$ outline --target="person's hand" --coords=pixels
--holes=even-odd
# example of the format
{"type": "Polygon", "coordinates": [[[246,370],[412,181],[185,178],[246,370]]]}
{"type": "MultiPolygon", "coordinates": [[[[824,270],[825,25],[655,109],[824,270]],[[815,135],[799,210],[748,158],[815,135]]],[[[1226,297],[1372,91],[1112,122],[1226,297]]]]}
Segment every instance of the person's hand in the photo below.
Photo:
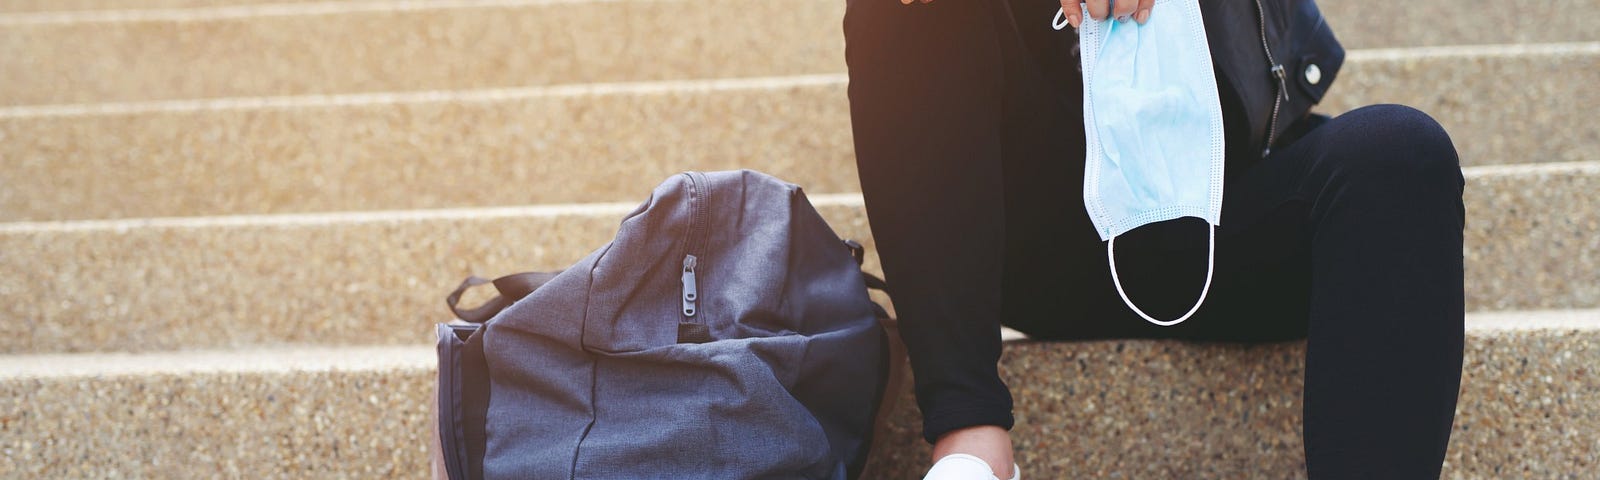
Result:
{"type": "Polygon", "coordinates": [[[909,5],[915,2],[919,2],[924,4],[931,3],[933,0],[900,0],[901,3],[905,5],[909,5]]]}
{"type": "Polygon", "coordinates": [[[1095,20],[1103,20],[1109,17],[1123,21],[1131,19],[1143,25],[1148,19],[1155,0],[1124,0],[1120,1],[1106,0],[1086,0],[1082,2],[1075,0],[1061,0],[1061,4],[1068,22],[1075,28],[1079,28],[1082,22],[1080,4],[1087,4],[1087,9],[1091,18],[1095,20]]]}
{"type": "Polygon", "coordinates": [[[933,447],[931,460],[935,461],[950,454],[963,453],[977,457],[987,462],[997,478],[1008,479],[1012,477],[1012,468],[1014,464],[1012,445],[1007,431],[997,426],[984,425],[963,428],[951,431],[940,436],[933,447]]]}

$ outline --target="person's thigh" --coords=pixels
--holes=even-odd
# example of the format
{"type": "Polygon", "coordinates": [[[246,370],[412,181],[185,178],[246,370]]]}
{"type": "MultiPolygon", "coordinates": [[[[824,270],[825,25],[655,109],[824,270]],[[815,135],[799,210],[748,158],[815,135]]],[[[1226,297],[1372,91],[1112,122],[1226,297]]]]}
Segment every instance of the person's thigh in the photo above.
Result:
{"type": "Polygon", "coordinates": [[[1009,0],[1015,34],[1009,38],[1017,46],[1008,60],[1008,99],[1002,131],[1005,142],[1003,161],[1006,245],[1002,322],[1013,328],[1034,333],[1071,327],[1063,324],[1080,318],[1072,313],[1082,305],[1061,294],[1062,281],[1095,267],[1094,259],[1080,254],[1100,243],[1081,201],[1085,137],[1082,125],[1082,86],[1072,49],[1077,35],[1070,29],[1055,32],[1048,21],[1060,5],[1053,0],[1009,0]]]}
{"type": "MultiPolygon", "coordinates": [[[[1070,241],[1061,231],[1045,232],[1040,241],[1071,248],[1037,248],[1016,254],[1032,256],[1033,264],[1051,272],[1008,272],[1008,283],[1027,283],[1028,304],[1039,318],[1007,324],[1040,339],[1164,338],[1247,342],[1297,339],[1306,336],[1311,294],[1311,245],[1308,216],[1310,206],[1300,191],[1314,171],[1318,146],[1326,141],[1315,135],[1332,129],[1318,128],[1307,137],[1230,176],[1225,187],[1222,222],[1218,225],[1211,285],[1199,310],[1186,322],[1170,327],[1155,326],[1139,317],[1124,303],[1111,278],[1106,241],[1070,241]]],[[[1115,258],[1124,293],[1138,307],[1158,319],[1178,318],[1198,300],[1207,279],[1208,225],[1200,219],[1184,218],[1144,226],[1118,238],[1115,258]]],[[[1083,216],[1081,197],[1073,199],[1074,216],[1083,216]]],[[[1038,234],[1041,227],[1017,227],[1038,234]]],[[[1079,229],[1089,229],[1085,216],[1079,229]]],[[[1019,258],[1009,264],[1027,263],[1019,258]]]]}
{"type": "MultiPolygon", "coordinates": [[[[1173,328],[1154,326],[1135,315],[1121,300],[1112,282],[1106,252],[1082,205],[1084,146],[1081,75],[1076,50],[1076,33],[1072,29],[1054,30],[1050,22],[1060,3],[1053,0],[1007,0],[1015,33],[1001,36],[1006,56],[1006,99],[1002,125],[1005,251],[1002,323],[1037,338],[1076,339],[1109,338],[1201,338],[1227,340],[1269,340],[1303,337],[1309,288],[1309,262],[1302,220],[1304,208],[1270,186],[1292,183],[1293,169],[1264,169],[1230,176],[1219,235],[1215,278],[1206,302],[1195,318],[1173,328]]],[[[1198,219],[1182,219],[1141,228],[1118,239],[1117,261],[1128,294],[1138,306],[1158,317],[1176,318],[1192,306],[1205,282],[1207,227],[1198,219]]],[[[1293,161],[1293,152],[1283,151],[1275,157],[1293,161]]]]}
{"type": "MultiPolygon", "coordinates": [[[[1044,311],[1054,311],[1052,319],[1024,324],[1007,323],[1037,339],[1172,338],[1198,340],[1259,342],[1296,339],[1305,337],[1310,295],[1309,245],[1303,233],[1303,206],[1289,202],[1263,216],[1260,222],[1219,228],[1211,285],[1197,313],[1185,322],[1169,327],[1156,326],[1139,317],[1125,304],[1113,283],[1104,243],[1062,255],[1075,256],[1078,271],[1064,272],[1034,293],[1037,297],[1029,303],[1044,311]]],[[[1175,319],[1191,308],[1201,295],[1207,273],[1207,228],[1203,220],[1181,219],[1149,226],[1118,238],[1116,260],[1124,294],[1140,309],[1158,319],[1175,319]]]]}

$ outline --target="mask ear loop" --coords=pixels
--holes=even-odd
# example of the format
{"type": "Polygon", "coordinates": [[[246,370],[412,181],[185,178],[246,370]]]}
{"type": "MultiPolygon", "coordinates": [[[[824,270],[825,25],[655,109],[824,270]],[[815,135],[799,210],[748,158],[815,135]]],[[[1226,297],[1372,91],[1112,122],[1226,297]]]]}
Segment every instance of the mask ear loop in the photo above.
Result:
{"type": "Polygon", "coordinates": [[[1108,242],[1108,260],[1112,278],[1118,294],[1127,306],[1145,320],[1159,326],[1172,326],[1183,322],[1196,313],[1204,301],[1211,285],[1214,270],[1215,238],[1216,225],[1210,225],[1210,232],[1208,246],[1208,256],[1206,280],[1199,298],[1187,313],[1174,320],[1168,321],[1158,320],[1150,316],[1134,305],[1127,295],[1119,279],[1114,258],[1114,249],[1115,235],[1108,242]]]}
{"type": "Polygon", "coordinates": [[[1054,30],[1059,31],[1066,27],[1069,23],[1065,17],[1064,8],[1059,9],[1052,21],[1052,26],[1054,30]]]}

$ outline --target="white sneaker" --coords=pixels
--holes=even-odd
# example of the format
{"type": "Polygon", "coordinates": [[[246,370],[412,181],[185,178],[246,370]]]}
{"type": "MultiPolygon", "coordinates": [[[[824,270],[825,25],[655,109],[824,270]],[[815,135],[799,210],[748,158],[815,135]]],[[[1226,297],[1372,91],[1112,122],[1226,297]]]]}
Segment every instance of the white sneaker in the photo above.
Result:
{"type": "MultiPolygon", "coordinates": [[[[923,480],[998,480],[989,464],[976,456],[958,453],[945,456],[935,463],[926,475],[923,480]]],[[[1010,480],[1020,480],[1020,470],[1014,463],[1013,472],[1010,480]]]]}

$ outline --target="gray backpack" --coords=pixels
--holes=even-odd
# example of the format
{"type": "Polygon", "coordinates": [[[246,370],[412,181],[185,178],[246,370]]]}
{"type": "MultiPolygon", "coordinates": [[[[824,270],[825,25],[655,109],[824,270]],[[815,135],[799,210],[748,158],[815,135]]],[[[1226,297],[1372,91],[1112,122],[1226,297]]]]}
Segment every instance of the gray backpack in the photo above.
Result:
{"type": "Polygon", "coordinates": [[[861,246],[839,239],[809,203],[799,187],[753,171],[678,174],[657,187],[649,200],[624,218],[615,239],[562,272],[517,274],[493,281],[500,296],[473,310],[457,308],[461,292],[486,280],[470,277],[446,301],[459,318],[469,321],[438,325],[438,422],[442,469],[451,479],[852,478],[863,468],[892,365],[883,309],[869,299],[866,285],[882,282],[860,272],[861,246]]]}

